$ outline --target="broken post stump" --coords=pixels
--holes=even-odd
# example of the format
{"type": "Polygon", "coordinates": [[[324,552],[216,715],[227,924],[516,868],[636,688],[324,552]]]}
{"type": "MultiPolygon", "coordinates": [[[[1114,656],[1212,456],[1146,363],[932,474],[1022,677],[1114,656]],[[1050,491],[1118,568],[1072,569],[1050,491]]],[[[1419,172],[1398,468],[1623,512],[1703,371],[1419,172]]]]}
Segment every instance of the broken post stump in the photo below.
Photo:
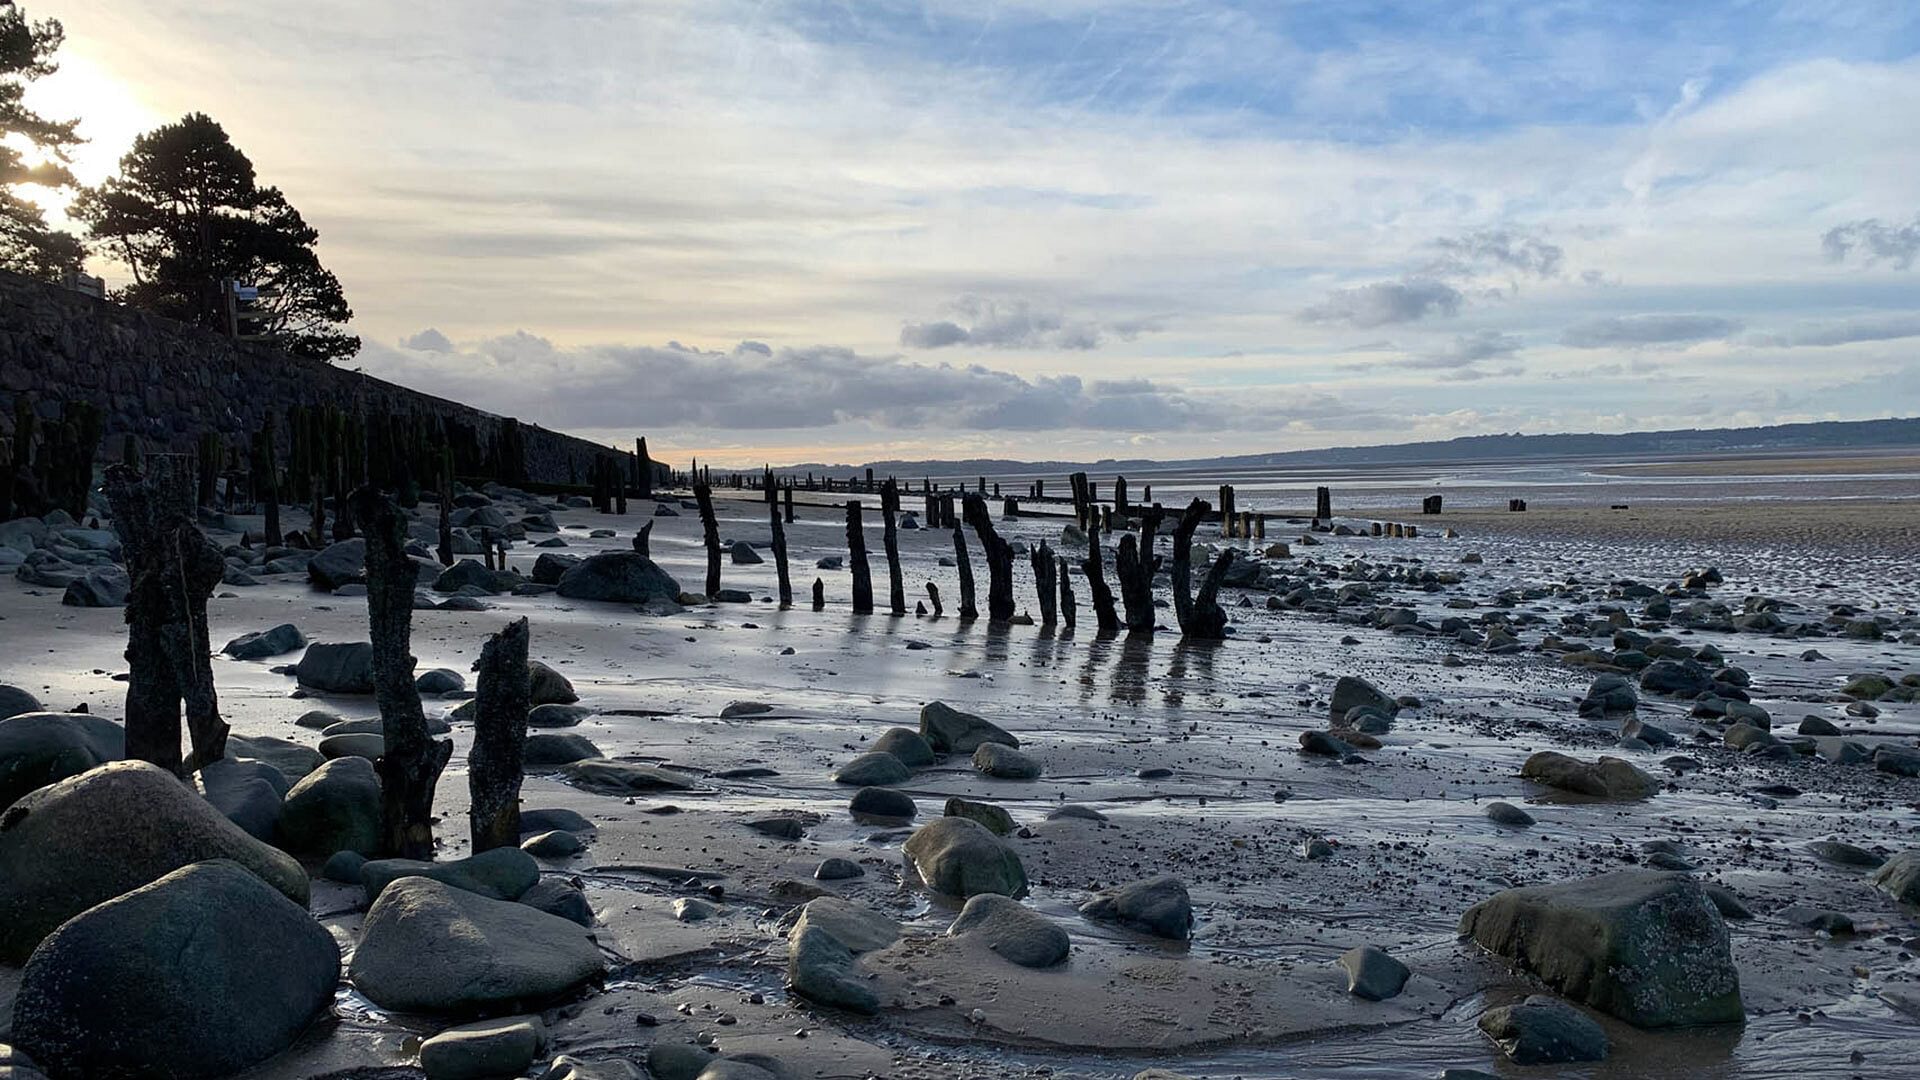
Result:
{"type": "Polygon", "coordinates": [[[864,538],[861,504],[858,500],[850,500],[845,504],[846,520],[846,533],[849,552],[849,564],[852,575],[852,606],[855,614],[867,614],[873,612],[871,573],[864,538]]]}
{"type": "Polygon", "coordinates": [[[1316,507],[1313,517],[1326,523],[1332,519],[1330,487],[1320,486],[1316,488],[1316,507]]]}
{"type": "Polygon", "coordinates": [[[940,618],[943,614],[944,610],[939,590],[935,582],[927,581],[926,587],[932,607],[933,618],[940,618]]]}
{"type": "Polygon", "coordinates": [[[710,486],[704,479],[694,484],[694,492],[702,524],[707,560],[707,569],[705,585],[706,595],[711,599],[721,589],[721,547],[710,486]]]}
{"type": "Polygon", "coordinates": [[[1057,557],[1054,572],[1058,583],[1060,616],[1065,629],[1069,630],[1075,629],[1077,616],[1075,595],[1070,582],[1071,575],[1068,560],[1064,556],[1057,557]]]}
{"type": "Polygon", "coordinates": [[[1090,596],[1095,611],[1097,631],[1100,635],[1111,635],[1117,632],[1120,625],[1115,609],[1115,598],[1105,579],[1102,564],[1102,555],[1098,535],[1089,534],[1089,553],[1081,565],[1088,580],[1090,596]]]}
{"type": "Polygon", "coordinates": [[[965,518],[974,530],[989,566],[988,617],[991,622],[1004,623],[1011,619],[1015,613],[1012,585],[1012,552],[1010,544],[997,533],[990,518],[985,497],[976,493],[967,498],[965,504],[965,518]]]}
{"type": "Polygon", "coordinates": [[[882,485],[883,546],[888,565],[890,609],[893,615],[897,617],[906,615],[905,595],[898,548],[897,517],[900,511],[899,490],[894,480],[890,478],[882,485]]]}
{"type": "Polygon", "coordinates": [[[815,611],[823,610],[825,605],[824,580],[817,577],[812,586],[812,606],[815,611]]]}
{"type": "Polygon", "coordinates": [[[1030,550],[1030,563],[1034,573],[1037,599],[1041,614],[1041,625],[1051,627],[1057,622],[1056,603],[1056,592],[1057,586],[1054,553],[1043,541],[1030,550]]]}
{"type": "Polygon", "coordinates": [[[476,853],[502,847],[517,846],[520,841],[520,799],[530,703],[529,624],[525,617],[513,621],[483,643],[478,664],[473,739],[468,755],[470,802],[469,819],[472,852],[476,853]]]}
{"type": "MultiPolygon", "coordinates": [[[[959,522],[948,520],[952,531],[960,594],[959,617],[963,620],[972,620],[978,617],[976,603],[975,584],[963,530],[959,522]]],[[[951,495],[947,503],[949,519],[951,518],[951,495]]]]}

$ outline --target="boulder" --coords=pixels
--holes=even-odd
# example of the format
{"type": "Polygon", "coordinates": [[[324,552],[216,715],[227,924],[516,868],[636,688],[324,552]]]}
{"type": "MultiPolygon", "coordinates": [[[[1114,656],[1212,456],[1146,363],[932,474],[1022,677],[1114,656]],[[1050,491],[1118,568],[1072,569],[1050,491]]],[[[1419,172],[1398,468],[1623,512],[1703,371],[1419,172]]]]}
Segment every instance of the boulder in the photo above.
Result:
{"type": "Polygon", "coordinates": [[[433,581],[432,588],[437,593],[460,593],[464,590],[475,590],[488,594],[497,594],[509,590],[521,581],[518,575],[508,572],[491,570],[478,560],[462,559],[440,572],[433,581]]]}
{"type": "Polygon", "coordinates": [[[1487,818],[1497,824],[1515,828],[1523,828],[1535,824],[1535,819],[1525,811],[1509,803],[1502,801],[1494,801],[1486,805],[1485,812],[1487,818]]]}
{"type": "Polygon", "coordinates": [[[0,683],[0,721],[20,714],[44,711],[41,702],[31,693],[23,688],[9,684],[0,683]]]}
{"type": "Polygon", "coordinates": [[[881,787],[866,787],[856,793],[849,805],[850,812],[856,820],[879,820],[887,822],[905,822],[916,816],[917,808],[912,797],[903,792],[881,787]]]}
{"type": "Polygon", "coordinates": [[[130,588],[130,581],[126,572],[116,566],[92,567],[66,583],[62,601],[64,606],[96,608],[125,606],[130,588]]]}
{"type": "Polygon", "coordinates": [[[345,849],[368,855],[378,854],[383,849],[381,784],[371,762],[361,757],[342,757],[327,762],[295,784],[284,800],[278,825],[279,842],[289,851],[323,857],[345,849]]]}
{"type": "Polygon", "coordinates": [[[1195,921],[1188,891],[1182,881],[1170,875],[1108,888],[1077,908],[1085,917],[1098,921],[1117,923],[1131,929],[1167,939],[1183,941],[1189,939],[1195,921]]]}
{"type": "Polygon", "coordinates": [[[1010,814],[1001,807],[993,804],[952,797],[944,804],[943,816],[968,818],[980,824],[997,836],[1006,836],[1014,831],[1015,823],[1010,814]]]}
{"type": "Polygon", "coordinates": [[[1579,715],[1600,720],[1610,715],[1635,711],[1638,704],[1638,695],[1631,681],[1620,675],[1609,674],[1600,676],[1593,681],[1578,706],[1579,715]]]}
{"type": "Polygon", "coordinates": [[[538,584],[557,586],[565,573],[581,563],[583,559],[578,556],[558,554],[551,552],[542,552],[536,559],[531,572],[531,579],[538,584]]]}
{"type": "Polygon", "coordinates": [[[1697,879],[1685,873],[1630,869],[1554,885],[1508,889],[1470,908],[1461,919],[1459,933],[1534,975],[1567,996],[1641,1027],[1658,1028],[1741,1021],[1743,1014],[1738,974],[1731,957],[1727,929],[1715,904],[1697,879]]]}
{"type": "Polygon", "coordinates": [[[1705,667],[1692,659],[1680,660],[1664,659],[1653,662],[1640,673],[1640,688],[1650,692],[1690,698],[1709,690],[1713,684],[1712,673],[1705,667]]]}
{"type": "Polygon", "coordinates": [[[685,791],[694,789],[694,778],[687,774],[655,766],[629,762],[587,759],[562,766],[559,771],[562,776],[582,789],[602,794],[623,796],[663,791],[685,791]]]}
{"type": "Polygon", "coordinates": [[[330,592],[340,587],[365,581],[365,539],[355,538],[333,543],[315,554],[306,565],[313,586],[330,592]]]}
{"type": "Polygon", "coordinates": [[[1399,710],[1399,704],[1394,699],[1365,679],[1354,676],[1342,676],[1337,681],[1331,696],[1329,714],[1330,720],[1339,721],[1346,717],[1349,711],[1357,707],[1368,707],[1392,719],[1399,710]]]}
{"type": "Polygon", "coordinates": [[[508,1017],[451,1027],[422,1041],[419,1052],[420,1065],[428,1080],[486,1080],[523,1075],[539,1054],[545,1043],[545,1027],[539,1015],[508,1017]]]}
{"type": "Polygon", "coordinates": [[[974,752],[971,761],[974,768],[982,774],[1000,779],[1021,780],[1034,780],[1040,777],[1042,770],[1040,762],[1028,754],[997,743],[987,742],[979,745],[974,752]]]}
{"type": "Polygon", "coordinates": [[[900,924],[887,915],[859,904],[835,897],[823,896],[810,900],[801,910],[791,933],[796,936],[803,928],[812,927],[822,930],[849,951],[856,954],[886,948],[899,939],[901,932],[900,924]]]}
{"type": "Polygon", "coordinates": [[[345,642],[341,643],[316,643],[308,646],[295,670],[296,678],[302,686],[325,693],[352,694],[372,694],[374,690],[372,661],[373,649],[370,642],[345,642]]]}
{"type": "Polygon", "coordinates": [[[900,727],[890,729],[874,742],[873,750],[877,752],[890,753],[909,768],[920,768],[934,764],[936,756],[931,744],[916,731],[900,727]]]}
{"type": "Polygon", "coordinates": [[[15,1005],[12,1038],[43,1067],[60,1076],[185,1078],[227,1076],[284,1050],[332,1003],[340,971],[339,951],[332,937],[308,912],[235,862],[217,859],[191,864],[75,915],[44,940],[26,963],[15,1005]]]}
{"type": "Polygon", "coordinates": [[[1920,905],[1920,849],[1899,853],[1886,860],[1871,875],[1869,880],[1874,886],[1900,902],[1920,905]]]}
{"type": "Polygon", "coordinates": [[[755,551],[751,544],[745,541],[735,541],[729,548],[731,562],[736,565],[756,565],[764,563],[764,558],[755,551]]]}
{"type": "Polygon", "coordinates": [[[1610,1048],[1605,1032],[1595,1021],[1565,1003],[1545,995],[1531,995],[1520,1004],[1489,1009],[1478,1021],[1479,1028],[1491,1038],[1511,1060],[1520,1065],[1562,1064],[1605,1060],[1610,1048]]]}
{"type": "Polygon", "coordinates": [[[527,721],[529,728],[558,728],[575,726],[587,717],[595,714],[594,710],[584,706],[554,702],[538,705],[529,710],[527,721]]]}
{"type": "Polygon", "coordinates": [[[529,704],[535,707],[546,704],[570,704],[578,701],[579,697],[569,680],[544,662],[536,660],[529,663],[529,704]]]}
{"type": "Polygon", "coordinates": [[[590,903],[581,888],[566,880],[556,877],[545,877],[519,897],[518,902],[543,912],[560,917],[584,927],[593,927],[595,919],[590,903]]]}
{"type": "Polygon", "coordinates": [[[561,808],[522,809],[520,816],[521,835],[558,829],[578,833],[595,831],[596,827],[590,820],[575,811],[561,808]]]}
{"type": "Polygon", "coordinates": [[[502,847],[488,850],[464,859],[441,862],[430,862],[398,858],[371,860],[362,865],[360,879],[370,904],[393,882],[404,877],[425,877],[458,889],[499,900],[517,900],[540,879],[539,866],[532,856],[516,847],[502,847]]]}
{"type": "Polygon", "coordinates": [[[582,852],[585,848],[585,844],[576,833],[563,830],[550,830],[533,835],[520,843],[521,850],[537,858],[550,859],[563,859],[582,852]]]}
{"type": "Polygon", "coordinates": [[[322,765],[326,759],[318,750],[303,744],[270,736],[248,736],[229,735],[226,745],[226,756],[230,758],[260,761],[272,767],[291,783],[296,783],[322,765]]]}
{"type": "Polygon", "coordinates": [[[966,899],[985,892],[1017,897],[1026,891],[1027,879],[1018,854],[1006,843],[981,824],[965,817],[947,816],[935,820],[915,831],[904,844],[902,851],[929,889],[947,895],[966,899]]]}
{"type": "Polygon", "coordinates": [[[970,897],[946,933],[951,936],[977,940],[1009,962],[1027,968],[1047,968],[1063,962],[1071,949],[1068,934],[1050,920],[1007,896],[984,893],[970,897]]]}
{"type": "Polygon", "coordinates": [[[523,762],[529,768],[551,768],[575,762],[603,757],[601,750],[586,737],[570,732],[534,732],[527,737],[523,751],[523,762]]]}
{"type": "Polygon", "coordinates": [[[1370,1001],[1383,1001],[1398,996],[1410,976],[1410,970],[1402,963],[1376,947],[1370,945],[1356,947],[1347,951],[1335,962],[1348,976],[1348,993],[1370,1001]]]}
{"type": "Polygon", "coordinates": [[[179,868],[208,859],[231,859],[303,907],[308,899],[308,876],[294,859],[247,834],[172,775],[144,761],[113,762],[25,795],[0,815],[0,929],[0,962],[20,964],[43,937],[81,911],[150,883],[179,868]]]}
{"type": "Polygon", "coordinates": [[[125,758],[125,736],[119,724],[87,713],[57,713],[30,711],[0,719],[0,808],[6,807],[29,792],[82,773],[98,765],[125,758]]]}
{"type": "Polygon", "coordinates": [[[264,762],[228,758],[211,763],[198,773],[206,800],[226,818],[257,839],[270,844],[275,838],[278,819],[285,793],[291,787],[284,776],[264,762]]]}
{"type": "Polygon", "coordinates": [[[378,1006],[399,1011],[441,1013],[499,1013],[550,1000],[604,974],[604,961],[591,936],[578,924],[522,904],[488,898],[423,877],[404,877],[385,888],[368,913],[348,970],[357,989],[378,1006]]]}
{"type": "Polygon", "coordinates": [[[859,756],[843,765],[833,773],[831,778],[834,782],[851,786],[870,787],[902,783],[911,778],[911,773],[907,766],[893,754],[887,751],[875,750],[859,756]]]}
{"type": "Polygon", "coordinates": [[[465,689],[466,683],[464,675],[456,670],[442,667],[430,669],[415,677],[415,690],[422,694],[443,694],[455,692],[465,689]]]}
{"type": "Polygon", "coordinates": [[[319,752],[327,759],[346,757],[361,757],[371,761],[376,761],[385,754],[384,735],[374,732],[347,731],[328,734],[324,734],[318,746],[319,752]]]}
{"type": "Polygon", "coordinates": [[[678,583],[650,559],[635,552],[614,551],[593,555],[563,573],[556,584],[559,595],[570,599],[638,604],[675,601],[682,591],[678,583]]]}
{"type": "Polygon", "coordinates": [[[221,651],[234,660],[256,660],[286,654],[307,644],[307,637],[292,623],[284,623],[266,630],[250,632],[230,640],[221,651]]]}
{"type": "Polygon", "coordinates": [[[1642,799],[1657,793],[1661,787],[1661,782],[1622,758],[1604,756],[1592,762],[1584,762],[1570,756],[1551,751],[1542,751],[1529,757],[1522,767],[1521,776],[1550,787],[1598,798],[1620,800],[1642,799]]]}
{"type": "Polygon", "coordinates": [[[833,935],[816,925],[803,924],[797,924],[789,938],[789,954],[787,966],[787,985],[789,990],[818,1003],[866,1014],[878,1013],[879,1003],[877,996],[855,969],[853,953],[833,935]]]}
{"type": "Polygon", "coordinates": [[[1017,738],[982,718],[956,710],[936,700],[922,708],[919,735],[925,738],[934,751],[941,754],[972,753],[983,743],[994,743],[1016,748],[1020,745],[1017,738]]]}

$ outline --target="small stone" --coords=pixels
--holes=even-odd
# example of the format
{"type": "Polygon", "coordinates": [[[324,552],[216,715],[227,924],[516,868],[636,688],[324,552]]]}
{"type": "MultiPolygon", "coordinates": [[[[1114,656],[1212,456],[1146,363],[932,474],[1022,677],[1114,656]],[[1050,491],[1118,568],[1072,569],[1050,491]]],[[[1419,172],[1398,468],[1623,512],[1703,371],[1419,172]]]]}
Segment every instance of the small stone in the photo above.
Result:
{"type": "Polygon", "coordinates": [[[1410,975],[1410,970],[1402,963],[1376,947],[1369,945],[1353,948],[1342,955],[1336,963],[1348,974],[1348,992],[1369,1001],[1382,1001],[1399,995],[1410,975]]]}

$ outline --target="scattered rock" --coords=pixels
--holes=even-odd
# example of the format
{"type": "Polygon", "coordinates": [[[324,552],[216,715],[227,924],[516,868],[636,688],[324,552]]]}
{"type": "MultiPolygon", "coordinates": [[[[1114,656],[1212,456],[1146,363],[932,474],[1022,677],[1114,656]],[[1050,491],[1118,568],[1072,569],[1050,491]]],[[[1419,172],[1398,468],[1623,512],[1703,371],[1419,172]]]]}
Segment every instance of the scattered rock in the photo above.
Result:
{"type": "Polygon", "coordinates": [[[1515,1063],[1523,1065],[1558,1064],[1605,1060],[1610,1048],[1605,1032],[1595,1021],[1568,1005],[1546,995],[1531,995],[1521,1004],[1490,1009],[1478,1020],[1478,1025],[1515,1063]]]}
{"type": "Polygon", "coordinates": [[[1015,748],[1020,746],[1017,738],[982,718],[956,710],[936,700],[923,707],[920,717],[920,733],[937,754],[973,753],[982,743],[993,743],[1015,748]]]}
{"type": "Polygon", "coordinates": [[[562,830],[548,830],[523,840],[520,846],[521,850],[537,858],[556,860],[567,858],[585,850],[585,844],[576,833],[562,830]]]}
{"type": "Polygon", "coordinates": [[[970,818],[947,816],[935,820],[915,831],[903,845],[903,852],[930,890],[963,899],[985,892],[1017,897],[1026,891],[1027,881],[1018,853],[988,829],[970,818]]]}
{"type": "Polygon", "coordinates": [[[1522,767],[1522,777],[1559,789],[1603,799],[1630,800],[1649,797],[1660,790],[1660,782],[1624,759],[1604,756],[1593,762],[1586,762],[1552,751],[1542,751],[1529,757],[1522,767]]]}
{"type": "Polygon", "coordinates": [[[937,757],[932,745],[916,731],[899,727],[890,729],[875,741],[873,749],[877,752],[890,753],[909,768],[919,768],[933,765],[937,757]]]}
{"type": "Polygon", "coordinates": [[[528,735],[523,747],[523,763],[528,768],[550,768],[603,757],[601,750],[590,740],[578,734],[569,732],[535,732],[528,735]]]}
{"type": "Polygon", "coordinates": [[[851,786],[870,787],[902,783],[911,778],[911,772],[905,764],[892,753],[882,750],[875,750],[861,755],[838,768],[831,778],[834,782],[851,786]]]}
{"type": "Polygon", "coordinates": [[[536,707],[547,704],[571,704],[580,700],[569,680],[544,662],[535,660],[529,663],[530,683],[529,704],[536,707]]]}
{"type": "Polygon", "coordinates": [[[1188,891],[1183,882],[1172,876],[1159,877],[1109,888],[1079,906],[1078,910],[1089,919],[1115,923],[1161,938],[1183,941],[1190,937],[1195,920],[1188,891]]]}
{"type": "Polygon", "coordinates": [[[787,969],[787,986],[791,991],[818,1003],[866,1014],[876,1013],[880,1007],[877,996],[859,975],[855,967],[853,955],[842,942],[820,927],[802,922],[796,925],[789,939],[789,955],[787,969]]]}
{"type": "Polygon", "coordinates": [[[379,853],[383,847],[381,785],[371,762],[358,756],[330,760],[295,784],[284,800],[278,825],[278,837],[288,851],[318,856],[346,850],[368,855],[379,853]]]}
{"type": "Polygon", "coordinates": [[[232,639],[221,649],[224,654],[236,660],[256,660],[286,654],[307,644],[307,637],[292,623],[284,623],[267,630],[251,632],[232,639]]]}
{"type": "Polygon", "coordinates": [[[997,836],[1006,836],[1014,831],[1015,823],[1010,814],[1002,808],[993,804],[952,797],[946,801],[943,811],[944,816],[968,818],[980,824],[997,836]]]}
{"type": "Polygon", "coordinates": [[[1887,859],[1870,877],[1870,882],[1884,893],[1903,903],[1920,905],[1920,851],[1905,851],[1887,859]]]}
{"type": "Polygon", "coordinates": [[[419,674],[415,680],[416,690],[422,694],[444,694],[464,690],[467,683],[463,674],[455,670],[443,667],[430,669],[419,674]]]}
{"type": "Polygon", "coordinates": [[[589,901],[581,888],[559,877],[544,877],[519,897],[519,903],[543,912],[563,918],[583,927],[593,927],[595,917],[589,901]]]}
{"type": "Polygon", "coordinates": [[[372,694],[374,690],[372,661],[373,657],[372,645],[368,642],[330,643],[309,644],[296,669],[296,678],[303,687],[326,693],[349,694],[372,694]]]}
{"type": "Polygon", "coordinates": [[[104,718],[84,713],[59,713],[27,711],[0,720],[0,808],[6,807],[31,791],[83,773],[99,765],[125,758],[125,735],[120,726],[104,718]]]}
{"type": "Polygon", "coordinates": [[[484,1080],[522,1075],[538,1056],[545,1042],[545,1028],[539,1016],[514,1016],[449,1028],[424,1040],[420,1045],[419,1060],[428,1080],[484,1080]]]}
{"type": "Polygon", "coordinates": [[[876,820],[891,824],[909,821],[917,814],[917,807],[912,797],[903,792],[881,787],[866,787],[856,793],[850,803],[850,812],[858,819],[876,820]]]}
{"type": "Polygon", "coordinates": [[[1059,926],[1015,900],[1002,895],[984,893],[970,897],[947,932],[949,936],[974,938],[1009,962],[1028,968],[1045,968],[1063,962],[1068,956],[1070,945],[1068,935],[1059,926]]]}
{"type": "Polygon", "coordinates": [[[983,742],[975,750],[972,757],[972,765],[979,773],[1000,779],[1021,780],[1033,780],[1040,777],[1042,770],[1039,761],[1020,751],[994,742],[983,742]]]}
{"type": "Polygon", "coordinates": [[[1337,963],[1348,976],[1348,992],[1369,1001],[1383,1001],[1398,996],[1410,976],[1410,970],[1402,963],[1376,947],[1368,945],[1350,949],[1339,958],[1337,963]]]}
{"type": "Polygon", "coordinates": [[[464,859],[442,862],[428,862],[398,858],[373,860],[362,865],[361,880],[370,904],[395,881],[405,877],[425,877],[458,889],[499,900],[518,900],[540,877],[539,866],[531,855],[514,846],[490,849],[464,859]]]}
{"type": "Polygon", "coordinates": [[[1489,820],[1501,825],[1518,828],[1530,826],[1535,823],[1535,819],[1523,810],[1509,803],[1502,801],[1494,801],[1485,806],[1485,813],[1489,820]]]}
{"type": "Polygon", "coordinates": [[[833,881],[856,879],[866,876],[864,869],[850,860],[839,857],[831,857],[822,861],[816,868],[814,875],[816,880],[833,881]]]}
{"type": "Polygon", "coordinates": [[[582,789],[604,794],[621,795],[643,794],[662,791],[685,791],[694,789],[694,781],[690,775],[659,767],[629,762],[589,759],[564,765],[559,770],[561,775],[582,789]]]}
{"type": "Polygon", "coordinates": [[[560,596],[570,599],[637,604],[675,601],[682,591],[678,583],[650,559],[635,552],[614,551],[593,555],[565,571],[557,581],[557,591],[560,596]]]}

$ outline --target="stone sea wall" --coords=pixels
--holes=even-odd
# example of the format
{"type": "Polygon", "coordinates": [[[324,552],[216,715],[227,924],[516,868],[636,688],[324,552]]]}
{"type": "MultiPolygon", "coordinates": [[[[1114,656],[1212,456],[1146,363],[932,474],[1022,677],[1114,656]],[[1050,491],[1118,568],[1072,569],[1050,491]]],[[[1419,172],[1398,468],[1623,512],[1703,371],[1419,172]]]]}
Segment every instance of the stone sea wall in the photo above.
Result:
{"type": "MultiPolygon", "coordinates": [[[[202,432],[215,431],[234,439],[258,429],[269,410],[277,412],[283,450],[288,436],[284,410],[296,404],[335,405],[347,410],[418,416],[424,424],[464,424],[486,446],[496,441],[508,419],[330,364],[294,357],[263,345],[243,342],[0,270],[0,432],[12,434],[15,398],[25,393],[43,419],[57,416],[63,401],[88,401],[104,411],[101,456],[117,455],[122,435],[136,434],[147,448],[191,451],[202,432]]],[[[521,423],[528,481],[548,483],[586,482],[592,457],[609,449],[597,443],[521,423]]]]}

